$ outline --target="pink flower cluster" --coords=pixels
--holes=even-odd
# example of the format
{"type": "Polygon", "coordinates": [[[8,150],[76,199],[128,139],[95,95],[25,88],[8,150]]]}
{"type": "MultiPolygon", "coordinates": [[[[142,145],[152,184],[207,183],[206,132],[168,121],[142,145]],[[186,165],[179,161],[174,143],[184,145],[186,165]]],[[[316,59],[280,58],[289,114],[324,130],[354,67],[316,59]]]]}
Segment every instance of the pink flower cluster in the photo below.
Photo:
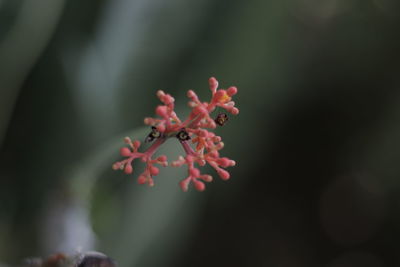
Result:
{"type": "Polygon", "coordinates": [[[204,182],[211,182],[213,178],[207,174],[201,174],[200,170],[195,167],[196,162],[200,167],[208,164],[216,170],[221,179],[226,180],[230,178],[229,172],[223,169],[235,165],[236,162],[226,157],[221,157],[219,152],[224,146],[221,137],[206,129],[214,129],[218,125],[222,126],[229,117],[224,113],[220,113],[215,118],[211,117],[211,113],[218,107],[219,107],[234,115],[238,115],[239,111],[235,106],[235,102],[230,99],[237,93],[237,88],[232,86],[227,89],[218,89],[218,81],[213,77],[209,79],[209,86],[212,93],[211,101],[207,102],[201,102],[196,94],[190,89],[187,94],[190,100],[188,104],[192,110],[186,120],[180,120],[174,110],[174,98],[160,90],[157,95],[163,105],[159,105],[156,109],[157,118],[145,118],[145,124],[152,126],[152,130],[146,139],[146,142],[153,142],[151,146],[144,152],[139,152],[140,142],[136,140],[132,142],[129,137],[125,137],[125,142],[129,147],[125,147],[121,148],[120,153],[125,159],[114,164],[112,168],[116,170],[121,169],[127,174],[133,173],[132,162],[135,158],[140,158],[146,165],[144,172],[138,178],[138,183],[143,184],[154,185],[153,177],[159,173],[159,168],[153,165],[158,164],[164,167],[168,165],[167,157],[164,155],[152,159],[153,155],[156,151],[168,138],[175,137],[181,144],[185,152],[186,156],[180,156],[177,160],[172,162],[171,166],[177,166],[188,165],[188,176],[179,183],[183,191],[187,191],[190,183],[199,191],[203,191],[206,188],[204,182]],[[190,140],[194,145],[194,149],[190,144],[190,140]]]}

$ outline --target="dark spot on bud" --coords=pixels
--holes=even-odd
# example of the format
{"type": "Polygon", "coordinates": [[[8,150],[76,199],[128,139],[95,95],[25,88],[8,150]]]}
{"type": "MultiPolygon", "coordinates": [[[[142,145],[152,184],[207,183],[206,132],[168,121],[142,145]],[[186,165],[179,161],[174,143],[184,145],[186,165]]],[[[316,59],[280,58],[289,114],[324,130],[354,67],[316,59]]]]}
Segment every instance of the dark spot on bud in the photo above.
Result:
{"type": "Polygon", "coordinates": [[[177,136],[178,140],[182,141],[186,141],[191,139],[191,138],[184,128],[183,128],[177,133],[176,138],[177,136]]]}
{"type": "Polygon", "coordinates": [[[217,125],[222,126],[227,122],[229,118],[227,114],[225,113],[219,113],[214,120],[217,125]]]}
{"type": "Polygon", "coordinates": [[[159,132],[157,128],[153,126],[150,128],[152,129],[150,133],[148,135],[145,140],[145,142],[151,142],[155,139],[159,138],[161,136],[161,132],[159,132]]]}

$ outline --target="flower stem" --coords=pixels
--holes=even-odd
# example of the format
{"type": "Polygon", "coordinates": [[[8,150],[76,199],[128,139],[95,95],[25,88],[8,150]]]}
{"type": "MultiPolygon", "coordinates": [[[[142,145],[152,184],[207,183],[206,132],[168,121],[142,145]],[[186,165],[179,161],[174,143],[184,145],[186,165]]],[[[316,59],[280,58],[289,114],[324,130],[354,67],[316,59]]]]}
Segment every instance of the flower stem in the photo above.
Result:
{"type": "Polygon", "coordinates": [[[195,151],[192,148],[189,144],[188,141],[180,141],[181,144],[187,155],[196,155],[195,151]]]}
{"type": "Polygon", "coordinates": [[[162,136],[156,140],[146,151],[147,152],[143,152],[149,157],[150,157],[155,153],[159,146],[163,144],[166,140],[167,138],[163,136],[162,136]]]}

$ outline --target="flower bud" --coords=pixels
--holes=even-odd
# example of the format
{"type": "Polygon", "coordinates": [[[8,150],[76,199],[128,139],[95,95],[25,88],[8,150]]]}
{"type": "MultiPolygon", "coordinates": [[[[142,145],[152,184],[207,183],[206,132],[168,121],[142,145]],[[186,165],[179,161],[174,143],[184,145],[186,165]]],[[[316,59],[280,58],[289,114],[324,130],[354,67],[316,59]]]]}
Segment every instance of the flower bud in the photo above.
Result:
{"type": "Polygon", "coordinates": [[[158,167],[152,166],[150,168],[150,174],[153,176],[158,175],[159,171],[159,169],[157,168],[158,167]]]}
{"type": "Polygon", "coordinates": [[[125,157],[127,157],[131,155],[131,151],[126,147],[124,147],[120,149],[120,154],[125,157]]]}
{"type": "Polygon", "coordinates": [[[137,180],[138,184],[145,184],[147,179],[146,178],[145,176],[139,176],[137,180]]]}
{"type": "Polygon", "coordinates": [[[135,148],[139,148],[141,144],[140,141],[136,140],[133,142],[134,149],[135,148]]]}
{"type": "Polygon", "coordinates": [[[162,155],[158,157],[157,160],[161,162],[167,161],[167,157],[164,155],[162,155]]]}
{"type": "Polygon", "coordinates": [[[212,76],[209,80],[209,85],[210,89],[214,94],[215,92],[218,87],[218,81],[213,77],[212,76]]]}
{"type": "Polygon", "coordinates": [[[201,192],[205,190],[205,184],[203,182],[196,180],[193,181],[195,189],[201,192]]]}
{"type": "Polygon", "coordinates": [[[200,176],[200,172],[199,169],[195,168],[190,168],[189,171],[190,175],[194,177],[198,177],[200,176]]]}
{"type": "Polygon", "coordinates": [[[127,174],[131,174],[133,171],[133,169],[131,165],[129,164],[128,163],[125,167],[124,173],[125,172],[127,174]]]}
{"type": "Polygon", "coordinates": [[[220,166],[225,168],[226,167],[230,166],[231,162],[232,161],[228,158],[224,157],[225,158],[221,158],[217,160],[218,165],[220,165],[220,166]]]}
{"type": "Polygon", "coordinates": [[[156,110],[156,114],[162,117],[168,117],[167,111],[167,107],[165,106],[161,106],[161,105],[157,107],[156,110]]]}
{"type": "Polygon", "coordinates": [[[228,173],[227,171],[222,169],[218,169],[217,172],[221,179],[226,180],[228,180],[230,177],[229,171],[228,173]]]}
{"type": "Polygon", "coordinates": [[[185,180],[180,181],[179,186],[180,184],[181,189],[185,192],[189,191],[188,190],[189,180],[187,179],[183,179],[185,180]]]}
{"type": "Polygon", "coordinates": [[[236,94],[237,92],[237,88],[233,86],[231,88],[230,86],[227,90],[227,94],[230,96],[232,96],[236,94]]]}
{"type": "Polygon", "coordinates": [[[213,179],[214,178],[210,175],[202,175],[201,178],[202,179],[206,182],[211,182],[213,179]]]}
{"type": "Polygon", "coordinates": [[[121,163],[119,162],[115,163],[112,165],[113,170],[117,170],[120,169],[121,165],[121,163]]]}
{"type": "Polygon", "coordinates": [[[240,114],[239,113],[239,109],[235,107],[230,110],[231,114],[236,115],[240,114]]]}

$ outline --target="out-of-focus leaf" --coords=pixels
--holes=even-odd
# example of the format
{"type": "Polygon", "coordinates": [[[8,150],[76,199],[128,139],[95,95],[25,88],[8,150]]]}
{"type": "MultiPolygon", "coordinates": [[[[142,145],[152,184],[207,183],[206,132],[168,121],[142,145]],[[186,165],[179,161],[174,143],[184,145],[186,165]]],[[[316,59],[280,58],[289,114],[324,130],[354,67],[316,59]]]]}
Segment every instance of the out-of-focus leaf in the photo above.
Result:
{"type": "Polygon", "coordinates": [[[9,30],[7,35],[0,43],[0,125],[0,146],[9,121],[9,117],[13,109],[20,87],[27,75],[49,41],[56,27],[64,6],[64,0],[45,0],[41,1],[31,0],[24,0],[16,20],[9,30]]]}

